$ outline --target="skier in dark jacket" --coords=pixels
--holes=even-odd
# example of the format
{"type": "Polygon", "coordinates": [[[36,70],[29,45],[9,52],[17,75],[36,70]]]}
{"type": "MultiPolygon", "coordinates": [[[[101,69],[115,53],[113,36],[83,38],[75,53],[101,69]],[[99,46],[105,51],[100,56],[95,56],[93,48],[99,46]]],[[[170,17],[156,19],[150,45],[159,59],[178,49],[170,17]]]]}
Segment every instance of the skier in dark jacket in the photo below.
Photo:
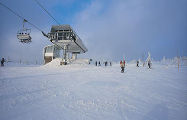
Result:
{"type": "Polygon", "coordinates": [[[104,63],[106,67],[108,63],[106,62],[108,61],[104,62],[104,63]]]}
{"type": "Polygon", "coordinates": [[[148,60],[148,68],[151,69],[151,60],[148,60]]]}
{"type": "Polygon", "coordinates": [[[139,67],[139,61],[137,59],[137,67],[139,67]]]}
{"type": "Polygon", "coordinates": [[[1,61],[1,66],[4,66],[5,59],[3,57],[1,61]]]}
{"type": "Polygon", "coordinates": [[[98,66],[101,66],[100,60],[98,63],[98,66]]]}
{"type": "Polygon", "coordinates": [[[97,60],[95,63],[96,67],[97,65],[97,60]]]}

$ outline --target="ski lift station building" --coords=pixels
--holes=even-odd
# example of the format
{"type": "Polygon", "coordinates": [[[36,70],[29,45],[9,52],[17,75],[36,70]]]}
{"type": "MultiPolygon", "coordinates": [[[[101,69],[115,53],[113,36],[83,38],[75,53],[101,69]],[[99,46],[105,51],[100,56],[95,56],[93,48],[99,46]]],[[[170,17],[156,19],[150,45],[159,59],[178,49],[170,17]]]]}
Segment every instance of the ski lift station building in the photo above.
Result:
{"type": "Polygon", "coordinates": [[[62,64],[66,64],[69,63],[77,58],[77,54],[81,54],[86,52],[88,51],[87,49],[80,38],[75,32],[70,25],[55,25],[57,26],[52,26],[50,33],[46,34],[43,34],[54,44],[50,46],[46,46],[44,49],[44,62],[45,64],[51,61],[56,58],[59,58],[60,56],[60,51],[63,50],[63,53],[62,64]],[[70,58],[69,54],[73,55],[70,58]]]}

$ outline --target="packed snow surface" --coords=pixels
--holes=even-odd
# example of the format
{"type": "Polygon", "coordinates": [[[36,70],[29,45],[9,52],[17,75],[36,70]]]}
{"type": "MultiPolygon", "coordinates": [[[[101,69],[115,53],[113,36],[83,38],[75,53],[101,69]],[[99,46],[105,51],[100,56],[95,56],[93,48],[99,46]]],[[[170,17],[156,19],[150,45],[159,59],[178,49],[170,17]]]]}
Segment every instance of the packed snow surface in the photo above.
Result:
{"type": "MultiPolygon", "coordinates": [[[[112,66],[103,67],[105,66],[98,67],[91,65],[87,65],[73,64],[65,66],[57,66],[55,67],[52,65],[20,67],[18,66],[6,67],[0,67],[0,120],[187,120],[187,67],[183,66],[178,70],[176,66],[169,66],[153,63],[153,69],[148,69],[144,67],[135,68],[135,64],[128,64],[125,69],[125,73],[120,73],[120,69],[119,64],[115,64],[112,66]]],[[[53,64],[56,64],[55,60],[53,64]]]]}

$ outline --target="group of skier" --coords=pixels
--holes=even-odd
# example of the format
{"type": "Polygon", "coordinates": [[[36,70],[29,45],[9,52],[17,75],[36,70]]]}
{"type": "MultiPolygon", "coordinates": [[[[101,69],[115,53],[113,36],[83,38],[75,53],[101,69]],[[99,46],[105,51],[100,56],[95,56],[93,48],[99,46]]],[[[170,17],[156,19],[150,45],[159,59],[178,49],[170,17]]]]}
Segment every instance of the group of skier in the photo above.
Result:
{"type": "MultiPolygon", "coordinates": [[[[124,72],[125,66],[125,60],[121,60],[120,62],[121,72],[122,74],[124,72]]],[[[147,62],[148,68],[150,69],[152,64],[150,58],[147,62]]],[[[1,66],[4,66],[5,60],[3,57],[1,60],[1,66]]],[[[97,62],[96,60],[95,65],[96,66],[101,66],[101,62],[99,61],[97,62]]],[[[139,60],[137,60],[136,65],[138,68],[139,66],[139,60]]],[[[108,66],[108,62],[106,60],[104,63],[105,66],[108,66]]],[[[109,62],[110,66],[112,66],[112,62],[109,62]]],[[[143,63],[143,67],[145,64],[146,63],[143,63]]]]}
{"type": "MultiPolygon", "coordinates": [[[[101,62],[99,61],[97,62],[96,60],[95,65],[96,66],[101,66],[101,62]]],[[[102,64],[104,64],[104,66],[108,66],[108,61],[106,61],[102,64]]],[[[112,62],[109,62],[110,66],[112,66],[112,62]]]]}
{"type": "MultiPolygon", "coordinates": [[[[121,71],[122,74],[124,72],[125,64],[125,60],[122,61],[121,59],[120,63],[121,71]]],[[[151,65],[152,65],[150,58],[147,62],[148,68],[151,69],[151,65]]],[[[139,60],[137,60],[136,65],[136,67],[139,67],[139,60]]],[[[143,67],[145,64],[146,63],[143,63],[143,67]]]]}
{"type": "MultiPolygon", "coordinates": [[[[151,63],[152,65],[151,60],[148,60],[147,62],[149,70],[150,68],[151,70],[151,63]]],[[[138,68],[139,66],[139,60],[137,60],[136,65],[138,68]]],[[[143,67],[145,64],[146,63],[143,63],[143,67]]]]}

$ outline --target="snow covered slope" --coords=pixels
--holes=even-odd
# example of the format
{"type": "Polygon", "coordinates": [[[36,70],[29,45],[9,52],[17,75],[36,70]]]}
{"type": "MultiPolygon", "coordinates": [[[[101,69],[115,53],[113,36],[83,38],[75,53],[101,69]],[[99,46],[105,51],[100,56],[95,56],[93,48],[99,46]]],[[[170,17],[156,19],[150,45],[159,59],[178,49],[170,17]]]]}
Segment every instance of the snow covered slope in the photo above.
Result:
{"type": "Polygon", "coordinates": [[[142,67],[136,69],[135,64],[128,64],[125,69],[125,73],[120,73],[120,69],[118,64],[114,65],[111,67],[97,67],[93,66],[72,64],[73,65],[50,67],[51,66],[27,67],[0,67],[0,120],[187,120],[187,67],[181,67],[180,72],[176,67],[170,66],[154,65],[152,70],[142,67]]]}

